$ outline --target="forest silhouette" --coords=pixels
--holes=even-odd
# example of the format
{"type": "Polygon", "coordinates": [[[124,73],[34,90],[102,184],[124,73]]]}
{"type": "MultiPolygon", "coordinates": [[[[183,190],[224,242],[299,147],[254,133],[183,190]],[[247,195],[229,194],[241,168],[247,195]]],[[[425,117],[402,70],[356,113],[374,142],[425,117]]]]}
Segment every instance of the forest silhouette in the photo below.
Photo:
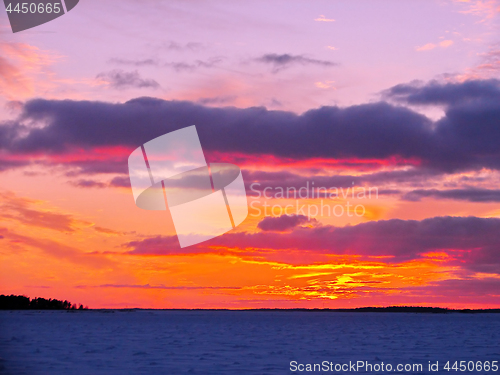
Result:
{"type": "Polygon", "coordinates": [[[39,298],[29,299],[31,298],[21,295],[0,295],[0,310],[85,310],[89,308],[80,304],[73,304],[67,300],[61,301],[63,300],[39,298]]]}

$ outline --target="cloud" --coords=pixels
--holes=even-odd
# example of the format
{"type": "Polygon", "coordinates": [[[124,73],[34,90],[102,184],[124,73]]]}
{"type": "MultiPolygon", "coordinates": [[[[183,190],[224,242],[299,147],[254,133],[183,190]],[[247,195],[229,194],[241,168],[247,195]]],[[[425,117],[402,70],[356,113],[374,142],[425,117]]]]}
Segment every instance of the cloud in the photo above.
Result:
{"type": "Polygon", "coordinates": [[[179,244],[177,236],[157,236],[148,238],[142,240],[132,241],[124,244],[123,247],[130,248],[129,254],[138,255],[168,255],[185,254],[194,253],[192,254],[200,253],[200,248],[193,246],[182,249],[179,244]]]}
{"type": "MultiPolygon", "coordinates": [[[[25,77],[22,77],[21,70],[11,63],[5,58],[0,56],[0,82],[1,86],[0,87],[3,93],[9,89],[15,88],[19,85],[24,86],[26,86],[26,82],[23,82],[25,77]]],[[[28,90],[28,88],[24,87],[24,90],[28,90]]]]}
{"type": "Polygon", "coordinates": [[[115,187],[130,188],[131,184],[130,183],[130,179],[128,176],[126,177],[117,176],[112,179],[110,183],[110,186],[115,187]]]}
{"type": "Polygon", "coordinates": [[[182,44],[183,43],[178,43],[173,41],[169,41],[164,43],[162,46],[168,50],[181,51],[197,51],[204,48],[204,46],[202,43],[194,42],[190,42],[182,44]]]}
{"type": "Polygon", "coordinates": [[[45,69],[60,57],[46,51],[42,51],[35,47],[25,43],[12,43],[0,42],[0,93],[5,97],[10,99],[15,98],[33,96],[36,87],[46,87],[48,73],[45,69]]]}
{"type": "Polygon", "coordinates": [[[323,82],[319,81],[321,82],[315,82],[315,86],[322,89],[331,89],[335,90],[337,89],[333,86],[331,85],[336,81],[327,81],[323,82]]]}
{"type": "Polygon", "coordinates": [[[258,223],[258,228],[264,231],[284,232],[295,227],[300,226],[307,223],[317,223],[317,220],[314,219],[310,220],[307,216],[301,215],[283,215],[278,217],[266,217],[258,223]]]}
{"type": "Polygon", "coordinates": [[[396,154],[413,155],[419,142],[428,147],[428,139],[431,122],[424,117],[407,109],[394,107],[384,103],[370,104],[346,108],[328,107],[309,111],[299,116],[285,111],[268,111],[264,108],[210,108],[188,102],[168,101],[150,98],[138,98],[122,104],[84,101],[55,101],[39,99],[25,103],[22,114],[17,122],[8,123],[0,127],[0,149],[18,154],[38,152],[63,154],[75,148],[90,148],[135,147],[163,134],[196,123],[205,149],[211,151],[259,154],[265,153],[285,157],[299,158],[318,157],[383,157],[396,154]],[[27,128],[22,124],[29,121],[47,123],[44,127],[27,128]]]}
{"type": "Polygon", "coordinates": [[[155,59],[150,58],[146,59],[138,60],[125,59],[117,58],[113,58],[108,61],[112,63],[120,65],[130,65],[138,67],[145,66],[156,66],[160,63],[155,59]]]}
{"type": "Polygon", "coordinates": [[[416,190],[406,193],[402,198],[403,200],[412,201],[419,201],[423,198],[450,199],[474,202],[500,202],[500,190],[496,190],[476,188],[467,188],[465,189],[459,189],[441,190],[433,189],[423,190],[425,189],[416,190]]]}
{"type": "MultiPolygon", "coordinates": [[[[138,60],[130,59],[113,58],[108,61],[111,63],[121,65],[125,65],[138,67],[149,66],[165,66],[170,67],[179,72],[186,71],[193,71],[199,68],[211,68],[222,62],[225,58],[218,56],[210,58],[206,61],[202,60],[196,60],[192,62],[179,61],[175,62],[161,62],[157,59],[150,58],[138,60]]],[[[135,80],[139,79],[137,71],[129,73],[126,73],[122,71],[118,71],[121,76],[128,75],[134,75],[134,77],[119,78],[120,80],[124,79],[135,80]]],[[[106,73],[101,73],[106,79],[110,74],[110,72],[106,73]]],[[[117,75],[116,71],[111,72],[113,77],[117,75]]],[[[99,74],[97,78],[102,78],[99,74]]],[[[145,81],[151,81],[150,79],[145,81]]]]}
{"type": "Polygon", "coordinates": [[[432,43],[428,43],[424,45],[415,47],[415,50],[420,52],[423,51],[427,51],[432,50],[439,46],[439,47],[443,48],[447,48],[454,44],[455,43],[451,40],[444,40],[436,44],[432,43]]]}
{"type": "Polygon", "coordinates": [[[454,44],[455,43],[451,40],[444,40],[439,43],[439,47],[446,48],[454,44]]]}
{"type": "Polygon", "coordinates": [[[233,95],[234,96],[221,96],[206,98],[201,98],[197,101],[199,104],[208,105],[218,105],[230,103],[234,101],[237,97],[233,95]]]}
{"type": "Polygon", "coordinates": [[[128,243],[123,246],[131,249],[128,254],[139,255],[167,255],[204,253],[218,251],[223,248],[240,256],[259,257],[272,257],[277,254],[298,251],[304,256],[310,253],[345,255],[359,255],[368,258],[385,256],[384,262],[400,262],[418,259],[429,259],[429,254],[444,253],[445,257],[441,261],[450,266],[458,267],[468,272],[500,273],[500,218],[454,217],[432,217],[421,221],[395,219],[369,222],[351,226],[337,227],[326,225],[308,227],[296,226],[285,236],[281,232],[271,231],[229,233],[205,242],[199,245],[181,249],[175,236],[164,237],[158,236],[128,243]]]}
{"type": "MultiPolygon", "coordinates": [[[[126,188],[130,188],[130,179],[127,174],[127,176],[117,176],[113,178],[107,183],[90,179],[79,179],[75,181],[70,181],[69,184],[79,188],[105,188],[109,187],[126,188]]],[[[77,175],[83,174],[80,170],[77,175]]]]}
{"type": "Polygon", "coordinates": [[[442,300],[440,297],[447,297],[456,301],[456,296],[460,296],[461,301],[462,300],[468,297],[472,297],[469,303],[475,303],[480,296],[490,296],[497,300],[498,298],[500,287],[500,278],[490,277],[486,277],[484,278],[475,278],[453,279],[444,280],[433,282],[425,286],[409,288],[414,292],[418,291],[434,298],[442,300]]]}
{"type": "Polygon", "coordinates": [[[467,14],[481,17],[481,22],[485,22],[489,20],[494,18],[500,11],[500,7],[497,0],[453,0],[456,2],[461,3],[465,3],[467,9],[458,12],[460,13],[467,14]]]}
{"type": "Polygon", "coordinates": [[[1,156],[0,158],[0,172],[12,169],[23,167],[29,165],[31,162],[28,160],[15,160],[1,159],[1,156]]]}
{"type": "Polygon", "coordinates": [[[93,229],[97,232],[107,235],[120,235],[124,234],[124,232],[116,231],[111,229],[98,226],[94,226],[93,229]]]}
{"type": "Polygon", "coordinates": [[[338,64],[330,61],[313,59],[301,55],[279,54],[272,53],[270,54],[266,54],[260,57],[255,59],[255,61],[266,64],[269,64],[273,66],[273,72],[277,72],[293,65],[315,65],[319,66],[328,67],[337,66],[338,64]]]}
{"type": "Polygon", "coordinates": [[[98,74],[96,77],[97,80],[108,85],[113,88],[117,89],[138,88],[151,88],[156,89],[161,86],[155,80],[151,79],[144,79],[140,77],[138,71],[126,72],[120,69],[116,69],[111,71],[98,74]]]}
{"type": "Polygon", "coordinates": [[[70,184],[76,187],[89,188],[103,188],[107,186],[107,184],[98,181],[83,179],[78,180],[73,182],[70,182],[70,184]]]}
{"type": "Polygon", "coordinates": [[[0,219],[7,221],[15,221],[24,225],[50,229],[63,232],[73,232],[79,228],[85,227],[91,225],[89,222],[76,219],[71,215],[59,213],[52,210],[36,208],[41,202],[25,198],[19,197],[12,193],[8,192],[0,192],[0,219]]]}
{"type": "MultiPolygon", "coordinates": [[[[424,85],[418,82],[414,82],[409,84],[399,84],[383,92],[386,97],[397,101],[415,105],[437,105],[458,106],[459,104],[474,101],[478,104],[481,102],[499,101],[500,97],[500,80],[492,79],[487,80],[472,80],[459,83],[441,83],[437,81],[432,81],[424,85]]],[[[479,106],[478,109],[483,110],[487,108],[479,106]]]]}
{"type": "Polygon", "coordinates": [[[453,78],[457,79],[459,81],[463,81],[473,79],[480,79],[497,78],[500,70],[500,44],[493,44],[488,52],[478,55],[480,56],[480,60],[478,65],[471,68],[467,68],[464,74],[454,76],[453,78]]]}
{"type": "Polygon", "coordinates": [[[239,290],[244,287],[224,286],[166,286],[162,284],[158,285],[142,284],[104,284],[102,285],[93,286],[83,285],[79,285],[75,287],[80,289],[95,288],[121,288],[144,289],[151,289],[174,290],[239,290]]]}
{"type": "Polygon", "coordinates": [[[429,43],[422,46],[416,47],[415,46],[416,51],[426,51],[431,50],[437,47],[436,46],[436,45],[432,43],[429,43]]]}
{"type": "MultiPolygon", "coordinates": [[[[386,190],[378,189],[378,186],[389,183],[399,184],[404,183],[411,185],[421,186],[423,180],[432,178],[439,174],[435,171],[422,169],[409,169],[405,170],[384,171],[359,175],[336,174],[311,176],[284,171],[277,172],[257,171],[251,171],[243,170],[243,175],[249,196],[256,197],[264,196],[264,189],[269,189],[265,192],[266,196],[271,196],[280,192],[279,188],[285,188],[290,189],[290,196],[293,197],[293,188],[299,195],[299,189],[305,189],[302,195],[306,195],[305,191],[309,189],[307,197],[313,197],[312,188],[317,189],[313,196],[324,196],[323,187],[330,191],[334,188],[348,190],[345,188],[360,187],[367,187],[366,196],[370,193],[369,188],[374,189],[371,193],[374,197],[378,190],[378,195],[389,194],[397,194],[399,191],[391,189],[386,190]],[[321,195],[317,191],[321,187],[321,195]]],[[[338,191],[339,196],[342,196],[342,191],[338,191]]]]}
{"type": "Polygon", "coordinates": [[[193,71],[199,68],[211,68],[223,61],[223,57],[214,57],[205,61],[201,60],[197,60],[191,63],[185,62],[168,62],[163,65],[170,67],[179,72],[184,71],[193,71]]]}
{"type": "Polygon", "coordinates": [[[42,238],[33,238],[15,233],[4,228],[0,228],[0,233],[13,244],[27,246],[41,250],[45,254],[57,259],[59,261],[68,261],[77,265],[78,266],[87,266],[97,268],[110,267],[116,265],[116,263],[106,257],[99,254],[94,254],[86,253],[76,248],[62,244],[54,240],[42,238]]]}
{"type": "Polygon", "coordinates": [[[320,15],[319,17],[314,19],[314,21],[323,22],[333,22],[336,20],[334,19],[329,19],[324,16],[325,15],[320,15]]]}
{"type": "Polygon", "coordinates": [[[404,172],[401,177],[422,173],[418,171],[447,173],[466,170],[500,169],[500,135],[498,122],[500,117],[500,82],[495,80],[440,84],[434,81],[426,85],[407,84],[394,86],[385,92],[386,98],[405,104],[445,105],[445,117],[435,122],[407,108],[382,102],[344,107],[324,107],[310,110],[300,115],[289,112],[257,108],[212,108],[190,102],[170,101],[144,97],[121,103],[37,99],[26,102],[19,117],[0,126],[0,165],[4,170],[30,163],[45,163],[79,168],[80,173],[127,173],[126,159],[131,150],[148,141],[166,133],[196,124],[205,152],[260,158],[264,155],[296,161],[341,159],[370,162],[383,161],[384,165],[411,164],[415,170],[404,172]]]}

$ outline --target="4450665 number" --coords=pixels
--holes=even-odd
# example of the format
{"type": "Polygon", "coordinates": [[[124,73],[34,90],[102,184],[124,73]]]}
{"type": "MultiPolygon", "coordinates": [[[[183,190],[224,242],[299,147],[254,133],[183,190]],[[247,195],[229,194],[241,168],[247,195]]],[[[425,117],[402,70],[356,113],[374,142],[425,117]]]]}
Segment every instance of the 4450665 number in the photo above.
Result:
{"type": "Polygon", "coordinates": [[[490,371],[495,372],[499,370],[498,361],[456,361],[453,363],[449,361],[444,365],[444,370],[451,371],[459,371],[463,372],[468,371],[468,372],[477,371],[483,371],[488,372],[490,371]]]}
{"type": "Polygon", "coordinates": [[[9,13],[13,12],[22,13],[60,13],[61,11],[60,3],[56,2],[52,4],[53,3],[37,3],[34,2],[30,3],[17,3],[13,9],[11,3],[7,6],[6,11],[9,13]]]}

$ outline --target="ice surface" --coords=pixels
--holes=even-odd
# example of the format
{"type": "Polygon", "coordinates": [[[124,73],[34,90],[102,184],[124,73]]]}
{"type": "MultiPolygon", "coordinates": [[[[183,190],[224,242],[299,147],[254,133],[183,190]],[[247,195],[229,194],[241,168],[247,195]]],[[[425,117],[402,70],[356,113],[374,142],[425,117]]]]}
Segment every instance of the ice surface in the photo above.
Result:
{"type": "Polygon", "coordinates": [[[430,361],[481,360],[500,360],[500,314],[473,314],[345,313],[311,312],[213,311],[109,310],[105,311],[0,311],[0,374],[88,374],[163,374],[167,375],[188,374],[290,374],[290,361],[294,360],[300,363],[318,363],[325,360],[337,363],[364,360],[374,363],[426,363],[430,361]]]}

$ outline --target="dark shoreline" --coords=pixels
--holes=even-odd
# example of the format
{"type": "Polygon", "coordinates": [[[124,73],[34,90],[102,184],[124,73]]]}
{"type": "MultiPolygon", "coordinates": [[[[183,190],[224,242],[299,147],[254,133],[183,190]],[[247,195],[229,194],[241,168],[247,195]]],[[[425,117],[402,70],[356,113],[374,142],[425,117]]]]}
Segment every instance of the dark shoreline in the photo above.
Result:
{"type": "Polygon", "coordinates": [[[338,312],[373,312],[378,313],[382,312],[391,313],[430,313],[435,314],[458,313],[466,314],[489,313],[500,313],[500,308],[484,309],[453,309],[438,307],[414,306],[398,306],[376,307],[371,306],[355,308],[249,308],[233,309],[227,308],[215,309],[205,309],[201,308],[187,309],[177,308],[167,309],[143,308],[98,308],[96,309],[85,307],[81,304],[73,304],[66,300],[64,301],[50,298],[48,299],[37,297],[32,299],[23,295],[1,295],[0,296],[0,311],[16,311],[20,310],[27,311],[60,310],[69,312],[86,311],[96,311],[109,312],[120,311],[127,312],[141,310],[172,311],[243,311],[266,312],[329,312],[333,313],[338,312]]]}
{"type": "MultiPolygon", "coordinates": [[[[354,308],[350,309],[346,308],[333,309],[325,308],[324,309],[314,308],[309,309],[303,308],[261,308],[239,309],[206,309],[200,308],[188,309],[176,308],[167,309],[145,308],[90,308],[83,310],[61,310],[71,313],[94,312],[112,313],[117,312],[154,311],[204,312],[266,312],[299,312],[334,313],[407,313],[430,314],[483,314],[500,313],[500,309],[451,309],[432,307],[404,307],[392,306],[390,307],[370,307],[354,308]]],[[[57,311],[57,309],[0,309],[0,311],[57,311]]]]}

